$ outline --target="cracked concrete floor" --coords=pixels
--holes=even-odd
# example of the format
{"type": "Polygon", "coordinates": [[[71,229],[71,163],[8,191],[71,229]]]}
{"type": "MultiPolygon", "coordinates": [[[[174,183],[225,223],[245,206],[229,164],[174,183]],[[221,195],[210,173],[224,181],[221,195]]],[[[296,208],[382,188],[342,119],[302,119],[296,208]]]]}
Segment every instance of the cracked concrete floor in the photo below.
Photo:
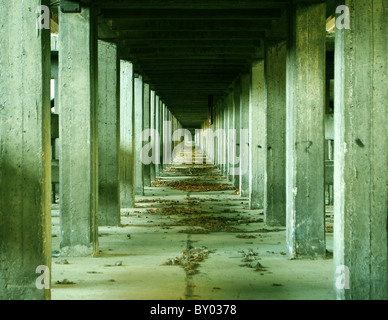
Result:
{"type": "MultiPolygon", "coordinates": [[[[120,227],[99,227],[99,243],[100,253],[95,257],[52,257],[52,300],[123,300],[295,300],[333,300],[333,261],[331,257],[323,260],[290,260],[286,254],[285,228],[271,228],[264,225],[262,210],[248,210],[248,200],[238,195],[227,180],[212,165],[174,165],[162,174],[154,186],[145,188],[145,195],[136,199],[136,208],[122,208],[120,227]],[[204,259],[193,258],[194,267],[172,262],[185,257],[188,261],[190,250],[197,254],[207,253],[204,259]],[[196,185],[207,181],[208,191],[189,191],[200,188],[196,185]],[[184,183],[170,185],[170,181],[180,181],[184,183]]],[[[53,209],[53,250],[59,249],[59,223],[58,210],[53,209]]],[[[327,250],[332,253],[332,233],[327,233],[327,250]]]]}

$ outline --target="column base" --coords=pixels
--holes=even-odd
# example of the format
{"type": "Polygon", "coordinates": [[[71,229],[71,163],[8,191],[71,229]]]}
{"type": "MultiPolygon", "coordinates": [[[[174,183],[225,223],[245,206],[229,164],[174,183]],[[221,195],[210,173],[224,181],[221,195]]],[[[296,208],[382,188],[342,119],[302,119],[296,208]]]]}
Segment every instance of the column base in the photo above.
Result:
{"type": "Polygon", "coordinates": [[[78,245],[71,247],[67,246],[60,249],[60,255],[63,257],[82,257],[93,256],[95,253],[92,246],[78,245]]]}

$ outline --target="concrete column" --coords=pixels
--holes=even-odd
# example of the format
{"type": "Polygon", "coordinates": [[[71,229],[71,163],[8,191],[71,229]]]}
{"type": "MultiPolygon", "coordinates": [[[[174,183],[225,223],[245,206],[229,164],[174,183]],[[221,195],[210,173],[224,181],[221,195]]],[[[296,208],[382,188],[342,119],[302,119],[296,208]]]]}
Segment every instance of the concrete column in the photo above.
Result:
{"type": "Polygon", "coordinates": [[[321,258],[325,256],[324,203],[324,121],[325,99],[325,78],[326,34],[325,30],[326,4],[308,4],[303,3],[294,5],[291,11],[291,19],[289,37],[289,44],[287,48],[287,91],[286,158],[287,172],[286,184],[287,218],[287,244],[289,253],[291,257],[321,258]]]}
{"type": "Polygon", "coordinates": [[[223,167],[223,173],[228,180],[229,178],[229,169],[228,171],[229,165],[229,146],[228,148],[229,140],[229,104],[230,92],[224,100],[224,111],[223,122],[225,134],[225,141],[224,145],[225,161],[223,167]]]}
{"type": "MultiPolygon", "coordinates": [[[[155,139],[155,143],[158,144],[159,148],[160,148],[161,141],[160,139],[161,135],[160,116],[160,97],[157,95],[156,94],[155,101],[155,129],[159,136],[159,140],[157,139],[155,139]]],[[[155,176],[158,177],[160,176],[160,154],[159,152],[159,156],[155,165],[155,176]]]]}
{"type": "Polygon", "coordinates": [[[335,200],[334,205],[334,243],[335,295],[336,299],[373,300],[386,300],[388,296],[387,217],[388,153],[388,112],[387,103],[388,99],[387,22],[387,2],[382,0],[368,1],[362,0],[348,0],[343,2],[350,10],[350,29],[336,29],[335,50],[335,104],[334,108],[335,136],[334,177],[335,200]]]}
{"type": "Polygon", "coordinates": [[[134,88],[133,65],[127,61],[121,60],[120,63],[120,200],[122,208],[133,208],[135,203],[134,184],[134,163],[135,159],[134,148],[134,88]]]}
{"type": "Polygon", "coordinates": [[[260,209],[264,208],[265,177],[266,171],[266,153],[267,155],[266,144],[266,90],[264,68],[265,64],[264,60],[253,62],[251,72],[251,83],[249,111],[249,170],[250,174],[249,178],[249,203],[251,209],[260,209]]]}
{"type": "Polygon", "coordinates": [[[171,163],[171,139],[172,133],[171,120],[170,116],[169,111],[166,105],[164,103],[163,112],[163,120],[164,118],[163,127],[164,132],[163,135],[163,167],[164,169],[168,166],[167,165],[171,163]]]}
{"type": "Polygon", "coordinates": [[[228,155],[227,175],[229,181],[232,182],[234,181],[234,177],[231,173],[231,167],[232,169],[234,167],[233,163],[236,152],[236,141],[232,138],[232,134],[231,130],[235,129],[234,128],[234,92],[235,91],[231,90],[228,96],[228,103],[227,107],[228,111],[228,120],[227,118],[228,123],[227,128],[228,132],[227,137],[228,135],[228,145],[227,143],[228,155]]]}
{"type": "Polygon", "coordinates": [[[227,129],[226,122],[227,116],[226,107],[226,102],[227,98],[225,96],[222,101],[221,107],[222,109],[221,114],[222,112],[221,122],[221,126],[224,133],[222,136],[222,144],[221,148],[222,158],[221,167],[221,171],[224,176],[226,176],[227,153],[227,129]]]}
{"type": "Polygon", "coordinates": [[[285,135],[286,125],[286,43],[269,44],[266,49],[266,65],[265,69],[266,73],[267,97],[266,127],[267,143],[266,178],[266,183],[264,203],[265,223],[270,226],[286,226],[286,150],[285,135]]]}
{"type": "MultiPolygon", "coordinates": [[[[151,90],[150,97],[150,129],[155,130],[156,130],[156,95],[154,90],[151,90]]],[[[156,179],[156,165],[153,161],[150,165],[150,179],[151,181],[155,181],[156,179]]],[[[155,141],[155,137],[153,137],[154,140],[152,141],[155,141]]]]}
{"type": "MultiPolygon", "coordinates": [[[[241,84],[240,107],[240,129],[244,130],[249,130],[249,115],[250,93],[250,85],[251,83],[250,78],[250,74],[245,74],[241,76],[241,84]]],[[[249,180],[250,170],[248,170],[243,174],[240,169],[240,193],[242,197],[249,197],[249,180]]],[[[248,147],[248,152],[245,153],[246,148],[242,148],[241,144],[240,147],[243,150],[241,156],[249,165],[249,141],[247,141],[248,147]]]]}
{"type": "Polygon", "coordinates": [[[221,172],[222,174],[222,170],[225,156],[224,155],[224,137],[225,135],[223,129],[223,107],[222,100],[218,105],[218,127],[220,135],[217,138],[217,142],[218,146],[217,151],[217,165],[221,172]]]}
{"type": "Polygon", "coordinates": [[[134,84],[134,113],[135,119],[134,123],[135,149],[134,147],[135,155],[135,195],[144,195],[143,165],[141,159],[141,153],[143,145],[142,138],[143,120],[143,116],[144,108],[143,110],[144,96],[144,86],[143,79],[141,75],[135,75],[134,84]]]}
{"type": "Polygon", "coordinates": [[[165,156],[166,148],[165,142],[166,136],[166,126],[165,121],[167,121],[166,114],[166,107],[164,103],[163,102],[161,110],[162,114],[162,128],[163,134],[162,133],[163,138],[162,141],[162,150],[163,148],[162,159],[163,157],[162,166],[163,170],[165,169],[166,165],[166,160],[165,156]]]}
{"type": "MultiPolygon", "coordinates": [[[[214,143],[213,144],[214,148],[213,152],[214,156],[214,164],[217,165],[218,165],[219,159],[218,150],[220,142],[218,137],[214,139],[214,143]]],[[[213,134],[216,133],[219,128],[219,105],[217,105],[215,106],[215,110],[214,127],[213,134]]]]}
{"type": "MultiPolygon", "coordinates": [[[[151,93],[149,84],[145,83],[144,84],[143,105],[143,129],[141,130],[145,130],[150,129],[150,105],[151,93]]],[[[150,187],[151,183],[151,165],[149,164],[147,165],[143,164],[143,182],[145,187],[150,187]]],[[[145,145],[149,142],[143,142],[143,145],[145,145]]]]}
{"type": "MultiPolygon", "coordinates": [[[[178,131],[178,122],[175,116],[172,116],[173,122],[172,132],[174,133],[177,129],[178,131]]],[[[175,148],[179,143],[179,141],[173,141],[172,146],[172,152],[173,152],[175,148]]]]}
{"type": "MultiPolygon", "coordinates": [[[[233,107],[234,105],[233,112],[233,119],[234,117],[233,130],[234,128],[236,133],[235,138],[235,158],[240,160],[239,161],[239,162],[234,165],[235,168],[241,168],[242,162],[245,160],[241,157],[240,150],[240,141],[240,104],[241,86],[241,82],[240,77],[236,82],[234,86],[233,97],[233,107]]],[[[238,170],[238,173],[233,176],[233,182],[235,187],[238,188],[240,187],[240,170],[238,170]]]]}
{"type": "Polygon", "coordinates": [[[98,40],[98,140],[98,161],[99,165],[98,170],[99,178],[98,213],[98,222],[99,226],[118,226],[120,222],[120,196],[119,173],[119,155],[120,133],[120,108],[119,61],[117,55],[117,45],[98,40]]]}
{"type": "Polygon", "coordinates": [[[60,135],[61,144],[60,159],[60,181],[61,245],[62,255],[89,255],[98,251],[98,227],[97,223],[98,205],[98,166],[97,105],[96,99],[97,89],[97,34],[94,10],[90,8],[82,8],[82,13],[63,14],[59,9],[59,44],[61,51],[59,58],[59,83],[60,135]]]}
{"type": "MultiPolygon", "coordinates": [[[[219,137],[219,139],[217,152],[218,156],[218,160],[217,165],[221,172],[222,174],[223,151],[222,153],[223,147],[223,143],[222,134],[220,139],[219,137]]],[[[218,128],[220,131],[223,130],[223,117],[222,100],[218,105],[218,128]]]]}
{"type": "Polygon", "coordinates": [[[50,125],[50,30],[38,30],[35,29],[37,15],[33,13],[39,5],[49,5],[48,1],[35,0],[19,1],[10,1],[0,0],[0,18],[2,31],[0,37],[0,168],[0,300],[37,300],[50,299],[50,289],[41,289],[36,287],[36,281],[43,270],[36,272],[37,266],[47,266],[48,286],[50,283],[51,257],[51,223],[50,192],[51,188],[50,125]]]}
{"type": "Polygon", "coordinates": [[[170,140],[170,164],[173,161],[172,156],[173,149],[174,145],[172,140],[171,140],[173,132],[174,132],[174,118],[170,110],[168,110],[168,118],[170,122],[171,129],[170,140]]]}
{"type": "Polygon", "coordinates": [[[159,119],[160,139],[160,159],[159,172],[160,174],[163,172],[164,166],[164,161],[163,157],[164,153],[164,111],[164,104],[162,100],[160,100],[159,103],[159,119]]]}

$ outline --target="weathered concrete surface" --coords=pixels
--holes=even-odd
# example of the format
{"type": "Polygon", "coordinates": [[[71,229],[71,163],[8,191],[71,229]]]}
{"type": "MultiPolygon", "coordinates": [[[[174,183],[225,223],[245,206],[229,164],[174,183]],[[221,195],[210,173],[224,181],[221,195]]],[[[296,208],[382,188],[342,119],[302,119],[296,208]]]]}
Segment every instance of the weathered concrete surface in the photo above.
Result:
{"type": "Polygon", "coordinates": [[[326,53],[325,46],[326,4],[301,4],[293,6],[287,53],[287,111],[286,132],[287,176],[286,180],[287,218],[287,233],[288,251],[291,257],[321,258],[325,256],[324,209],[324,121],[325,99],[325,65],[326,53]]]}
{"type": "Polygon", "coordinates": [[[163,112],[163,124],[162,122],[163,138],[162,142],[163,144],[163,168],[164,170],[167,166],[167,165],[171,163],[172,158],[171,160],[172,130],[172,125],[171,120],[167,106],[164,103],[162,108],[163,112]]]}
{"type": "MultiPolygon", "coordinates": [[[[151,96],[150,86],[148,83],[144,83],[143,104],[143,130],[147,130],[150,129],[151,121],[150,117],[151,115],[151,100],[150,102],[151,96]]],[[[143,162],[143,182],[145,187],[149,187],[151,184],[151,165],[149,164],[144,164],[143,162]]],[[[143,146],[148,143],[146,140],[144,143],[143,141],[143,146]]]]}
{"type": "Polygon", "coordinates": [[[252,63],[251,76],[251,85],[249,111],[249,170],[250,174],[249,187],[250,209],[264,209],[264,203],[265,181],[266,167],[266,156],[267,152],[266,147],[266,109],[267,99],[265,81],[265,74],[264,70],[265,64],[264,60],[260,60],[252,63]]]}
{"type": "MultiPolygon", "coordinates": [[[[156,94],[154,90],[151,90],[150,105],[150,129],[155,130],[156,130],[156,94]]],[[[153,161],[150,165],[150,180],[151,182],[156,180],[156,165],[153,161]]],[[[155,142],[155,137],[153,137],[153,138],[154,144],[155,142]]],[[[153,145],[155,149],[155,144],[153,145]]]]}
{"type": "Polygon", "coordinates": [[[49,30],[36,31],[36,15],[31,13],[40,5],[48,5],[48,1],[28,0],[23,2],[0,0],[0,19],[1,23],[0,44],[1,51],[0,58],[0,300],[36,300],[49,299],[51,294],[50,289],[38,289],[35,284],[40,273],[36,273],[36,268],[41,265],[49,267],[49,277],[51,272],[51,218],[50,205],[51,163],[50,140],[50,42],[49,30]]]}
{"type": "Polygon", "coordinates": [[[134,207],[135,196],[134,191],[134,164],[135,160],[134,149],[134,102],[133,104],[134,89],[133,66],[131,62],[121,60],[120,63],[120,159],[119,163],[120,167],[120,200],[122,208],[130,208],[134,207]]]}
{"type": "Polygon", "coordinates": [[[228,117],[226,106],[227,104],[227,97],[225,97],[222,101],[222,129],[224,133],[222,141],[223,141],[222,148],[223,161],[221,167],[222,172],[226,177],[227,175],[227,167],[229,158],[228,157],[228,147],[227,149],[228,141],[228,125],[227,121],[228,117]]]}
{"type": "Polygon", "coordinates": [[[388,120],[387,39],[388,26],[386,1],[366,1],[353,0],[344,2],[350,9],[350,29],[336,29],[335,84],[335,145],[334,180],[335,196],[334,257],[335,277],[334,287],[337,299],[376,300],[388,298],[387,216],[388,142],[387,136],[388,128],[388,120]],[[346,274],[349,288],[344,288],[341,278],[346,274]],[[341,270],[341,266],[348,267],[348,274],[341,270]]]}
{"type": "MultiPolygon", "coordinates": [[[[248,130],[248,133],[249,134],[249,121],[250,87],[251,83],[250,78],[250,74],[245,74],[241,76],[241,85],[240,108],[240,128],[243,130],[248,130]]],[[[249,140],[246,143],[248,148],[244,148],[241,144],[242,152],[241,155],[242,159],[248,163],[248,170],[244,173],[240,171],[240,193],[242,197],[249,197],[249,177],[250,173],[249,168],[249,140]]],[[[248,140],[250,136],[248,135],[248,140]]]]}
{"type": "Polygon", "coordinates": [[[117,226],[120,222],[120,193],[119,172],[120,128],[120,107],[119,62],[117,54],[117,45],[101,41],[98,41],[98,138],[98,157],[99,165],[98,169],[99,179],[99,187],[98,226],[117,226]]]}
{"type": "Polygon", "coordinates": [[[163,171],[163,164],[164,158],[163,160],[164,150],[164,142],[163,144],[164,138],[164,125],[163,127],[164,119],[164,104],[162,100],[160,98],[159,103],[159,123],[158,128],[159,126],[160,140],[160,156],[159,173],[158,177],[163,171]]]}
{"type": "Polygon", "coordinates": [[[286,141],[285,143],[286,136],[286,42],[282,43],[268,44],[266,50],[266,64],[265,68],[266,72],[267,100],[266,125],[267,149],[266,172],[266,182],[264,204],[264,211],[266,224],[270,226],[286,226],[286,141]]]}
{"type": "Polygon", "coordinates": [[[240,169],[243,163],[246,159],[243,158],[240,153],[240,142],[241,144],[240,137],[240,112],[241,104],[240,106],[241,86],[241,79],[237,79],[234,85],[233,98],[234,109],[233,110],[233,114],[234,119],[233,128],[236,132],[235,137],[235,157],[237,162],[234,166],[237,172],[233,177],[233,183],[238,189],[240,185],[240,169]]]}
{"type": "Polygon", "coordinates": [[[143,118],[144,90],[144,86],[143,77],[140,75],[136,75],[134,81],[134,115],[135,119],[134,124],[134,140],[135,148],[134,146],[135,174],[135,195],[143,195],[144,191],[143,166],[141,159],[141,153],[143,145],[142,138],[143,122],[143,118]]]}
{"type": "Polygon", "coordinates": [[[155,170],[155,177],[159,177],[161,170],[161,163],[160,158],[161,152],[160,154],[161,142],[161,128],[160,123],[161,123],[160,119],[161,115],[160,110],[160,98],[157,94],[155,97],[155,125],[156,133],[159,135],[155,138],[155,142],[159,151],[159,153],[156,159],[155,170]]]}
{"type": "Polygon", "coordinates": [[[94,15],[90,8],[83,8],[82,13],[64,14],[59,10],[60,31],[59,44],[61,51],[59,58],[59,96],[61,149],[60,156],[60,183],[61,229],[61,245],[62,251],[69,255],[90,254],[97,252],[98,248],[98,228],[97,224],[98,206],[98,152],[97,129],[97,104],[96,100],[97,90],[97,44],[94,15]]]}

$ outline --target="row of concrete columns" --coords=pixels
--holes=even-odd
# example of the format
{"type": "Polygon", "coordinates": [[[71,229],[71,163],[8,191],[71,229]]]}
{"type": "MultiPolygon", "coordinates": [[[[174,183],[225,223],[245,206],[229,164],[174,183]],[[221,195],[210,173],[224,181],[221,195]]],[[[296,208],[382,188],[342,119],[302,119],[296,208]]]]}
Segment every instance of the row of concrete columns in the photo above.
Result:
{"type": "MultiPolygon", "coordinates": [[[[167,150],[168,144],[157,139],[156,133],[143,139],[142,132],[146,129],[156,129],[159,133],[165,121],[172,121],[174,130],[180,125],[167,106],[141,75],[135,74],[133,65],[130,61],[120,60],[116,44],[97,41],[95,14],[92,7],[82,9],[81,13],[69,14],[59,13],[60,32],[59,37],[58,88],[56,105],[59,115],[60,237],[61,255],[82,256],[98,253],[98,226],[119,226],[121,208],[134,208],[135,196],[144,194],[144,189],[150,186],[168,163],[162,158],[150,164],[143,164],[141,157],[142,148],[148,143],[153,143],[153,149],[167,150]]],[[[1,1],[2,10],[0,16],[5,31],[0,35],[0,44],[3,49],[0,58],[0,118],[1,142],[0,167],[1,171],[0,220],[0,261],[0,299],[50,299],[50,289],[37,285],[37,279],[43,269],[49,277],[51,266],[51,205],[50,96],[50,30],[36,30],[36,8],[41,5],[49,5],[49,1],[28,0],[21,3],[1,1]]]]}
{"type": "MultiPolygon", "coordinates": [[[[253,63],[249,74],[241,76],[226,97],[215,106],[212,129],[248,129],[248,155],[242,154],[243,147],[229,131],[216,143],[215,161],[243,195],[249,196],[251,208],[264,208],[266,224],[287,226],[287,244],[290,257],[323,258],[325,253],[324,210],[324,152],[325,68],[325,4],[309,4],[299,3],[292,8],[288,43],[267,44],[265,59],[253,63]],[[237,179],[229,171],[237,165],[229,165],[236,155],[228,146],[234,143],[241,154],[248,157],[249,170],[237,179]]],[[[61,248],[63,254],[80,255],[96,253],[98,249],[98,224],[118,223],[120,207],[133,207],[135,193],[141,195],[151,179],[152,166],[139,165],[138,152],[145,143],[136,139],[145,127],[153,124],[164,139],[174,130],[163,124],[174,116],[140,76],[134,74],[131,62],[118,60],[116,47],[110,43],[97,45],[95,15],[91,8],[84,8],[80,14],[60,14],[58,95],[60,127],[60,170],[61,248]],[[154,121],[144,118],[146,114],[155,116],[154,121]]],[[[337,29],[335,44],[335,161],[334,289],[338,299],[387,299],[388,293],[387,183],[388,179],[387,62],[387,31],[386,6],[383,0],[344,0],[350,10],[350,29],[337,29]],[[351,287],[337,285],[341,270],[347,270],[345,276],[351,287]]],[[[51,230],[50,187],[51,179],[50,124],[50,30],[36,30],[36,7],[49,4],[47,0],[0,1],[0,20],[5,31],[0,36],[0,174],[0,299],[42,299],[50,297],[50,290],[36,286],[37,268],[42,265],[51,270],[51,230]]],[[[168,138],[160,147],[160,158],[166,160],[173,145],[168,138]]],[[[167,161],[155,165],[155,177],[166,167],[167,161]]]]}
{"type": "MultiPolygon", "coordinates": [[[[223,129],[225,134],[220,133],[214,143],[214,160],[220,169],[239,190],[242,197],[249,197],[250,209],[264,209],[266,224],[270,226],[286,226],[286,242],[290,258],[324,258],[326,254],[325,227],[325,143],[325,107],[327,102],[326,55],[326,4],[300,4],[293,5],[290,19],[288,41],[266,42],[264,58],[253,62],[249,73],[241,75],[227,94],[214,107],[214,121],[203,123],[202,131],[223,129]],[[231,146],[242,157],[248,157],[249,170],[237,178],[230,172],[236,165],[232,162],[233,152],[231,146]],[[229,129],[241,130],[249,128],[248,154],[244,154],[242,146],[243,140],[237,140],[231,144],[229,129]]],[[[350,10],[351,29],[337,29],[335,39],[335,109],[334,122],[335,139],[334,190],[335,196],[334,217],[334,289],[338,299],[384,299],[388,296],[387,197],[388,152],[387,135],[387,47],[386,34],[387,30],[386,9],[382,1],[346,0],[346,5],[350,10]]]]}

